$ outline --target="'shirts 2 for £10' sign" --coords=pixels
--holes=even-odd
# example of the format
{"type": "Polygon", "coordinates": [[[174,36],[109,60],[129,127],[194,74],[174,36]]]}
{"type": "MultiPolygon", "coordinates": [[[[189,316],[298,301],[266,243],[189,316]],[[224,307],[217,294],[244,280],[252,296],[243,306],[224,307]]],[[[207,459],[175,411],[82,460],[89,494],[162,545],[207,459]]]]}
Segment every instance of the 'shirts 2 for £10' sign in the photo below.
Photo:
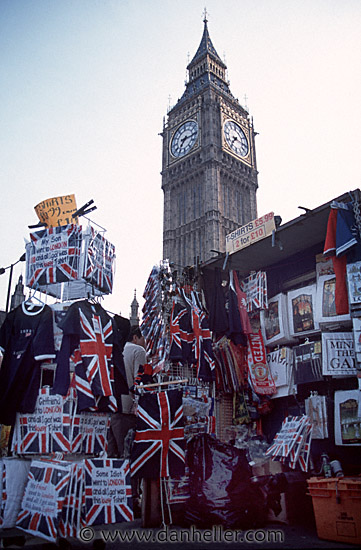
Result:
{"type": "Polygon", "coordinates": [[[235,230],[226,236],[226,251],[230,254],[242,249],[258,241],[271,235],[275,228],[274,213],[271,212],[254,220],[235,230]]]}

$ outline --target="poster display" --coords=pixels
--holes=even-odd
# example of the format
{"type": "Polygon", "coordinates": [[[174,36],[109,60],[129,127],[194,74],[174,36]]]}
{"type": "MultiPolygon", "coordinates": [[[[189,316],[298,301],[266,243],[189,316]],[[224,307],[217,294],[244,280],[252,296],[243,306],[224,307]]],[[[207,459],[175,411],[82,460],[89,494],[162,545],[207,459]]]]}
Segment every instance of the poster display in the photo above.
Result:
{"type": "Polygon", "coordinates": [[[353,317],[352,321],[353,325],[354,347],[355,351],[355,355],[357,363],[361,363],[361,318],[357,317],[353,317]]]}
{"type": "Polygon", "coordinates": [[[323,375],[332,376],[353,376],[357,374],[356,362],[354,344],[354,337],[352,332],[339,332],[335,333],[331,332],[322,334],[322,371],[323,375]]]}
{"type": "Polygon", "coordinates": [[[333,273],[332,274],[319,276],[317,281],[316,304],[316,318],[321,327],[325,327],[339,323],[351,325],[351,319],[350,314],[341,315],[337,315],[336,310],[336,277],[333,273]]]}
{"type": "Polygon", "coordinates": [[[334,395],[335,442],[336,445],[355,446],[361,446],[361,393],[359,389],[343,391],[336,391],[334,395]]]}
{"type": "Polygon", "coordinates": [[[265,341],[265,344],[269,346],[295,342],[295,339],[291,337],[289,327],[287,303],[287,295],[280,293],[268,300],[268,308],[261,310],[261,326],[265,341]]]}
{"type": "Polygon", "coordinates": [[[290,327],[290,333],[294,336],[302,336],[316,332],[319,330],[319,325],[315,317],[316,305],[316,285],[311,285],[295,290],[289,291],[287,295],[288,299],[288,312],[290,327]]]}
{"type": "Polygon", "coordinates": [[[347,264],[346,268],[347,270],[347,281],[349,301],[350,305],[357,305],[361,304],[361,261],[350,264],[347,264]]]}

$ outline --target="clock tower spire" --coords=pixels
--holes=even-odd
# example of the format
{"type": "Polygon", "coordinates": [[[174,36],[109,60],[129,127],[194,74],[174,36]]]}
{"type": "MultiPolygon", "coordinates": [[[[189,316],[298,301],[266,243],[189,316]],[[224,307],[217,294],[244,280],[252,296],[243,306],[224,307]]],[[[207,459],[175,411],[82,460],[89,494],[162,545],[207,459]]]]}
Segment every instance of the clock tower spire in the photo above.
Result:
{"type": "Polygon", "coordinates": [[[183,268],[212,258],[214,250],[223,252],[225,248],[225,235],[257,216],[256,191],[258,186],[253,124],[248,112],[231,93],[227,76],[227,66],[220,58],[210,38],[207,15],[205,11],[203,34],[198,49],[187,67],[188,75],[183,94],[174,107],[169,110],[163,130],[162,187],[164,194],[163,257],[183,268]]]}

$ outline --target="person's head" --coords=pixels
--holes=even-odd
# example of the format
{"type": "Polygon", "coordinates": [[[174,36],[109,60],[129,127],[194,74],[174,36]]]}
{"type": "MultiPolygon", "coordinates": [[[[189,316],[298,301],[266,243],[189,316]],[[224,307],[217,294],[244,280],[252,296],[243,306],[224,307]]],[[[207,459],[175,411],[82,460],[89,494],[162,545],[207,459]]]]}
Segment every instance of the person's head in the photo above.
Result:
{"type": "Polygon", "coordinates": [[[139,327],[135,326],[133,326],[130,331],[129,339],[128,341],[135,344],[142,346],[144,348],[146,347],[145,340],[144,336],[143,336],[139,327]]]}

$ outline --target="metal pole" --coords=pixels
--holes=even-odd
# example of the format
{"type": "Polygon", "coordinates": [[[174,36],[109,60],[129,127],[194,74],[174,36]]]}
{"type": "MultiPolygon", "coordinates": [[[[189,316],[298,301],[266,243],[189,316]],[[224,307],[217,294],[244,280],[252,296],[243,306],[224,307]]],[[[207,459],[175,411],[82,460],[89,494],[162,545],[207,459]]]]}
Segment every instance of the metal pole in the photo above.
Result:
{"type": "Polygon", "coordinates": [[[9,309],[9,300],[10,296],[12,279],[13,269],[14,264],[11,264],[10,268],[9,279],[7,296],[6,307],[6,313],[8,313],[9,309]]]}

